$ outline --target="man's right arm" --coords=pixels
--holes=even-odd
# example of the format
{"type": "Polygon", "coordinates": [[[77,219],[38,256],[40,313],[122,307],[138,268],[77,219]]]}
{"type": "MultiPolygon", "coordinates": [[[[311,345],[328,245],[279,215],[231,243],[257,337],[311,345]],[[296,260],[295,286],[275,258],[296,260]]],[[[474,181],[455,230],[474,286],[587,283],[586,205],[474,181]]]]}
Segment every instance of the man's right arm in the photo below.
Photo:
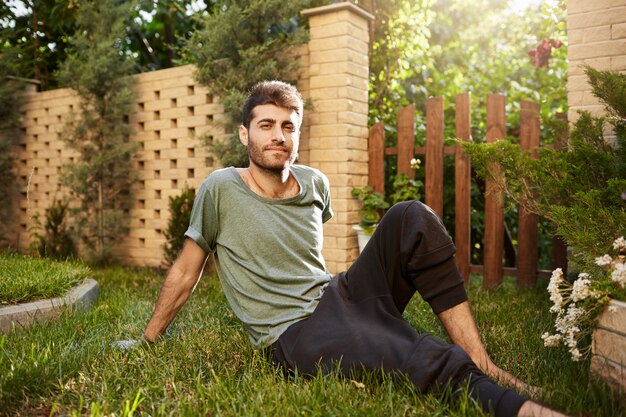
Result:
{"type": "Polygon", "coordinates": [[[187,238],[181,252],[169,271],[162,287],[152,316],[144,331],[143,336],[148,342],[154,342],[165,330],[173,320],[179,311],[189,298],[200,278],[207,256],[203,249],[192,239],[187,238]]]}

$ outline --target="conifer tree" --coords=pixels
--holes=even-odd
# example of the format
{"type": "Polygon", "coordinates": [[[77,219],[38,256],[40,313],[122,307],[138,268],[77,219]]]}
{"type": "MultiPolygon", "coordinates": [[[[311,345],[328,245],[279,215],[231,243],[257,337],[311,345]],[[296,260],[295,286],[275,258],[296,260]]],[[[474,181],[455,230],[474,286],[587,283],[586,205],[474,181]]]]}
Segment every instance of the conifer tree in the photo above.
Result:
{"type": "MultiPolygon", "coordinates": [[[[14,202],[11,197],[14,193],[15,180],[12,162],[11,149],[18,135],[16,129],[19,123],[19,111],[20,99],[23,88],[23,84],[14,77],[18,74],[16,69],[18,58],[15,50],[11,48],[4,48],[0,54],[0,218],[9,219],[14,202]]],[[[0,246],[4,246],[8,237],[10,226],[9,222],[2,221],[0,225],[0,246]]]]}
{"type": "Polygon", "coordinates": [[[120,240],[127,231],[127,216],[124,211],[130,209],[132,201],[131,187],[135,179],[130,162],[138,147],[129,142],[130,130],[128,119],[133,98],[131,88],[133,79],[127,75],[133,66],[132,60],[122,52],[125,35],[125,18],[130,15],[128,2],[109,0],[80,2],[77,19],[78,29],[71,41],[71,50],[58,76],[62,84],[76,90],[80,100],[79,112],[67,123],[62,133],[62,138],[68,147],[79,152],[79,159],[73,164],[64,165],[62,173],[62,181],[78,201],[74,211],[74,218],[82,242],[90,259],[98,263],[106,263],[113,258],[113,245],[120,240]]]}

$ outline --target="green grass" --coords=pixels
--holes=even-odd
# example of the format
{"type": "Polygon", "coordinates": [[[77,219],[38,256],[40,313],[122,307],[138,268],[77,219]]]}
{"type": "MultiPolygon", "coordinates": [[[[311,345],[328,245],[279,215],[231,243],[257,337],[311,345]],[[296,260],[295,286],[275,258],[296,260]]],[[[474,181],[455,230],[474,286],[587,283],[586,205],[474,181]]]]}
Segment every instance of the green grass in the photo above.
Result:
{"type": "Polygon", "coordinates": [[[31,258],[8,252],[0,252],[0,305],[13,304],[31,301],[38,299],[62,296],[74,286],[89,276],[90,270],[85,266],[76,262],[57,262],[49,259],[31,258]]]}
{"type": "MultiPolygon", "coordinates": [[[[298,376],[286,377],[251,348],[244,330],[227,305],[217,279],[204,277],[194,295],[179,315],[163,342],[121,353],[110,346],[112,341],[139,337],[150,315],[163,278],[153,271],[111,268],[93,272],[100,285],[100,298],[91,311],[72,316],[64,315],[53,325],[41,325],[0,337],[0,416],[52,415],[253,416],[337,416],[352,415],[389,416],[483,416],[482,412],[468,399],[445,405],[437,396],[416,393],[407,383],[395,383],[386,376],[370,375],[365,378],[363,387],[335,374],[306,378],[298,376]]],[[[616,400],[608,386],[588,377],[589,362],[572,363],[565,351],[545,349],[539,336],[550,327],[549,301],[543,289],[518,291],[508,280],[499,290],[487,291],[474,282],[468,291],[487,346],[495,362],[544,390],[539,400],[573,414],[584,413],[598,417],[625,415],[626,408],[616,400]]],[[[443,331],[427,304],[415,299],[405,315],[417,328],[443,337],[443,331]]]]}

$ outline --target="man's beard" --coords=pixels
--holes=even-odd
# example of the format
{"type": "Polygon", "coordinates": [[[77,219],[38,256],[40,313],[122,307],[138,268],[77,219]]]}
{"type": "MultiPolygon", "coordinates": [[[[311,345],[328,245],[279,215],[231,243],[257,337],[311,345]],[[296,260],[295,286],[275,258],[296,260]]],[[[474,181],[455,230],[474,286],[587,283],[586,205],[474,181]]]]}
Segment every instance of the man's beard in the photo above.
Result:
{"type": "Polygon", "coordinates": [[[278,173],[282,172],[286,168],[294,163],[296,159],[296,155],[291,148],[285,145],[279,145],[275,144],[267,145],[263,147],[259,147],[253,140],[249,140],[248,144],[246,148],[250,162],[262,169],[269,172],[278,173]],[[266,152],[266,148],[283,148],[288,155],[283,154],[271,154],[266,152]]]}

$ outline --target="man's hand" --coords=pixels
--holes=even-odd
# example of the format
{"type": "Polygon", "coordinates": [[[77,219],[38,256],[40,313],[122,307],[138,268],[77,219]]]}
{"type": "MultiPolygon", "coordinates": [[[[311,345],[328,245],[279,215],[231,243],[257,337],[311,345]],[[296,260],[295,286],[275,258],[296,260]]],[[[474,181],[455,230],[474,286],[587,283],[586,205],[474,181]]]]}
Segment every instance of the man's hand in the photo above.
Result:
{"type": "Polygon", "coordinates": [[[131,340],[118,340],[111,343],[111,347],[119,350],[123,352],[128,351],[141,345],[143,341],[134,339],[129,339],[131,340]]]}
{"type": "Polygon", "coordinates": [[[112,342],[110,346],[119,350],[125,352],[138,347],[148,344],[152,344],[154,342],[149,341],[142,335],[141,339],[115,340],[117,341],[112,342]]]}

